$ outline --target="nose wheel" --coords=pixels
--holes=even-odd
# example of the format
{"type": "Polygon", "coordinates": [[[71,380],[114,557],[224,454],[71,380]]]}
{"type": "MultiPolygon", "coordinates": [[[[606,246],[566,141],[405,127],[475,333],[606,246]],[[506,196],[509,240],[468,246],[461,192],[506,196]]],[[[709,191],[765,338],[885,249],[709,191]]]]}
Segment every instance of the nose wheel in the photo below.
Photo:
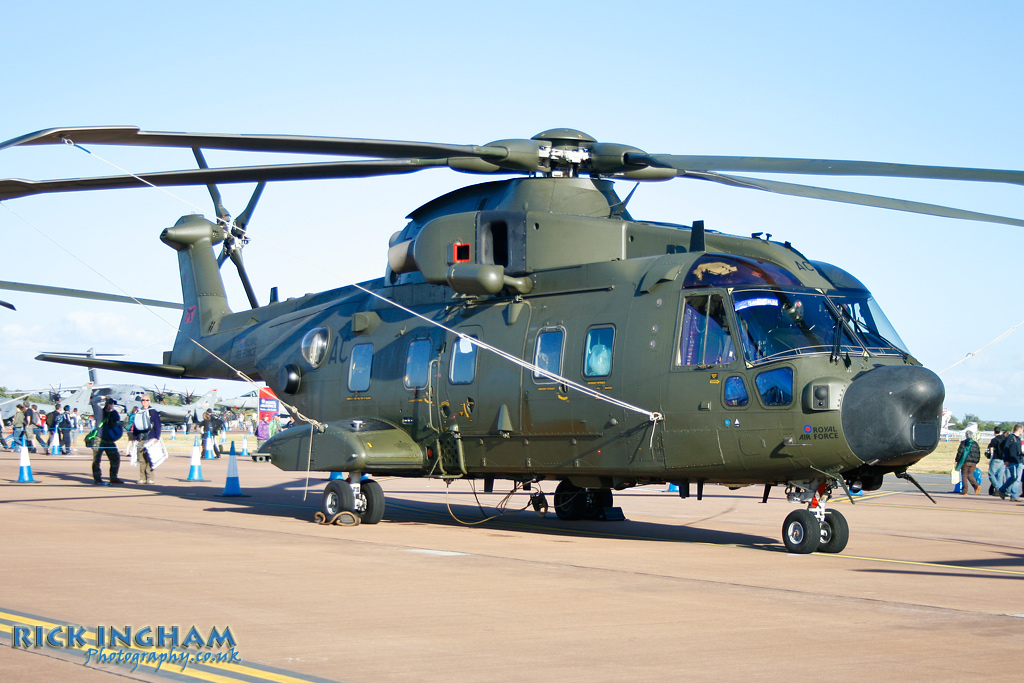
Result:
{"type": "Polygon", "coordinates": [[[831,497],[831,486],[827,480],[812,480],[803,482],[788,482],[787,495],[790,502],[807,503],[808,509],[792,511],[786,518],[783,525],[783,542],[788,552],[796,554],[808,554],[816,551],[830,553],[838,553],[844,550],[849,540],[849,526],[844,516],[837,510],[825,510],[825,502],[831,497]]]}
{"type": "Polygon", "coordinates": [[[337,518],[339,514],[349,513],[362,524],[376,524],[382,520],[386,505],[385,496],[379,483],[371,479],[360,479],[358,474],[353,475],[354,483],[343,480],[333,480],[328,483],[322,495],[320,512],[328,520],[337,518]]]}

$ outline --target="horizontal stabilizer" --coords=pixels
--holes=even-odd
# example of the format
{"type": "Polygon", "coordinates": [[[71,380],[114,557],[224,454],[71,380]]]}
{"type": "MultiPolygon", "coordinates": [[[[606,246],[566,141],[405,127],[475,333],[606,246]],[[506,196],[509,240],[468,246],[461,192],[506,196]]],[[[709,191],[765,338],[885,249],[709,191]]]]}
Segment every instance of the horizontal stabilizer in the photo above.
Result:
{"type": "Polygon", "coordinates": [[[94,358],[74,356],[67,356],[52,354],[40,354],[34,359],[38,360],[90,368],[94,368],[129,373],[171,378],[196,378],[186,374],[186,368],[176,365],[154,364],[137,362],[108,360],[94,358]]]}

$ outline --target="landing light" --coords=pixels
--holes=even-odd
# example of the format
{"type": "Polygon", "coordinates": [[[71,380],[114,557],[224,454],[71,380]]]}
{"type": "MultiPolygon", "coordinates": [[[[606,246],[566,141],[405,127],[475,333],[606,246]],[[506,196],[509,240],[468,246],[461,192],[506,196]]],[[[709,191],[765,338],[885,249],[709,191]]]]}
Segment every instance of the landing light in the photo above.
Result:
{"type": "Polygon", "coordinates": [[[301,344],[302,353],[304,358],[313,368],[317,368],[325,360],[329,339],[329,333],[327,329],[321,327],[310,330],[304,337],[301,344]]]}

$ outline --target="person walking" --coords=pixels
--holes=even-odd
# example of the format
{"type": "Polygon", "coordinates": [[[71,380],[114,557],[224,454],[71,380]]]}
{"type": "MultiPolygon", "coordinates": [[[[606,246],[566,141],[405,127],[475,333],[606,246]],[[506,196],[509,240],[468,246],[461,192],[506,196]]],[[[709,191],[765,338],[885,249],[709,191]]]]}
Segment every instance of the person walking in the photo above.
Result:
{"type": "Polygon", "coordinates": [[[1002,447],[1007,435],[1002,433],[1000,427],[994,427],[994,436],[987,448],[987,456],[989,460],[988,473],[990,481],[989,495],[996,496],[1005,479],[1005,466],[1002,455],[1002,447]]]}
{"type": "MultiPolygon", "coordinates": [[[[45,423],[42,415],[38,408],[37,404],[31,404],[32,418],[31,423],[35,438],[36,443],[40,448],[46,443],[45,432],[45,423]]],[[[31,452],[35,452],[34,447],[30,447],[31,452]]],[[[25,415],[28,417],[28,410],[25,415]]]]}
{"type": "Polygon", "coordinates": [[[1003,459],[1006,469],[1006,478],[998,493],[1002,499],[1009,497],[1011,501],[1017,501],[1021,494],[1021,471],[1022,459],[1021,436],[1024,431],[1024,426],[1019,423],[1014,426],[1013,432],[1006,439],[1003,444],[1003,459]]]}
{"type": "Polygon", "coordinates": [[[46,449],[47,453],[51,452],[52,447],[55,439],[59,439],[57,427],[57,421],[62,411],[62,406],[58,403],[51,412],[46,414],[43,420],[44,427],[46,431],[46,449]]]}
{"type": "Polygon", "coordinates": [[[36,453],[35,445],[33,438],[33,432],[38,433],[37,421],[39,420],[37,412],[31,404],[26,400],[23,405],[25,422],[24,429],[24,442],[27,446],[30,453],[36,453]]]}
{"type": "Polygon", "coordinates": [[[115,442],[123,436],[123,428],[121,424],[120,415],[116,409],[116,401],[112,398],[107,398],[103,410],[98,429],[100,442],[98,448],[94,449],[92,468],[94,483],[98,485],[107,485],[102,479],[101,470],[101,456],[106,453],[109,463],[109,485],[119,485],[124,483],[118,476],[120,461],[120,455],[115,442]]]}
{"type": "Polygon", "coordinates": [[[965,433],[965,439],[960,443],[957,454],[956,468],[961,472],[961,488],[960,495],[966,495],[972,489],[975,494],[980,493],[980,485],[975,481],[974,473],[980,460],[980,448],[978,442],[974,439],[975,433],[968,429],[965,433]]]}
{"type": "Polygon", "coordinates": [[[217,436],[225,424],[220,419],[213,415],[212,410],[207,409],[203,415],[203,419],[201,423],[205,432],[205,438],[209,439],[211,443],[213,453],[215,454],[215,458],[220,458],[221,454],[217,442],[217,436]]]}
{"type": "Polygon", "coordinates": [[[270,437],[270,424],[265,415],[260,417],[260,419],[255,431],[255,435],[257,440],[257,451],[270,437]]]}
{"type": "Polygon", "coordinates": [[[154,408],[150,407],[150,399],[147,395],[140,398],[142,404],[140,409],[134,414],[130,429],[130,438],[136,441],[137,457],[140,472],[139,479],[139,484],[155,484],[153,477],[153,461],[145,443],[155,439],[160,439],[161,433],[161,422],[159,412],[154,408]]]}
{"type": "Polygon", "coordinates": [[[21,404],[16,404],[15,411],[12,421],[12,435],[11,450],[15,451],[19,450],[23,443],[26,435],[25,424],[26,426],[25,407],[21,404]]]}
{"type": "Polygon", "coordinates": [[[65,405],[62,412],[59,413],[56,423],[56,428],[59,435],[59,445],[61,454],[66,455],[71,454],[71,445],[72,419],[69,405],[65,405]]]}

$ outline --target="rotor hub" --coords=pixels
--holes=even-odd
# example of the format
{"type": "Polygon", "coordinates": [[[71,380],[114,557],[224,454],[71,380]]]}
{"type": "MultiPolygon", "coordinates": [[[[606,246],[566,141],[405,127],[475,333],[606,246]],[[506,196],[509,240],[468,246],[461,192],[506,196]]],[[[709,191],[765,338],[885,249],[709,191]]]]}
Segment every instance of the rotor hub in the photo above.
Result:
{"type": "Polygon", "coordinates": [[[556,128],[539,133],[530,139],[545,143],[538,148],[538,159],[540,171],[549,177],[578,177],[581,167],[588,166],[592,158],[591,148],[598,141],[580,130],[565,128],[556,128]]]}

